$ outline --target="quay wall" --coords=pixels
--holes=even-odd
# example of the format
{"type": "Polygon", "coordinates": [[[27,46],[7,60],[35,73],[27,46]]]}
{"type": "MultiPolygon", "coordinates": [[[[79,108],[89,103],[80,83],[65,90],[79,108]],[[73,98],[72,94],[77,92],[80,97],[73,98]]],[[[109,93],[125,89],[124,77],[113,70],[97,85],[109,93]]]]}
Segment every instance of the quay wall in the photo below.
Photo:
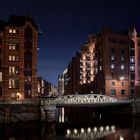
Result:
{"type": "Polygon", "coordinates": [[[1,123],[6,122],[4,123],[13,122],[18,122],[23,121],[21,122],[28,121],[39,120],[40,118],[40,112],[39,103],[37,102],[13,102],[11,103],[7,102],[3,102],[5,103],[0,103],[0,121],[1,123]]]}

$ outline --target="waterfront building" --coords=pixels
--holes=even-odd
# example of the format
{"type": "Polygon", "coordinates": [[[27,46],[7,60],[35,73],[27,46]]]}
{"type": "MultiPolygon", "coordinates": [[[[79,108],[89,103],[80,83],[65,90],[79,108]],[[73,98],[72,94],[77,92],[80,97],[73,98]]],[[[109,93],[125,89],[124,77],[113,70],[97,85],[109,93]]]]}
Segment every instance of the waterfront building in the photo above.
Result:
{"type": "Polygon", "coordinates": [[[8,21],[0,21],[0,100],[6,101],[21,100],[32,100],[36,99],[38,95],[37,92],[37,60],[38,38],[38,33],[39,35],[38,27],[33,18],[30,14],[25,15],[27,16],[23,16],[11,15],[8,21]]]}
{"type": "Polygon", "coordinates": [[[88,40],[86,44],[82,45],[81,49],[78,56],[73,57],[67,68],[68,68],[67,75],[67,87],[64,92],[66,94],[72,93],[70,94],[81,93],[96,93],[105,94],[109,96],[113,96],[119,98],[134,98],[140,95],[140,80],[139,76],[140,72],[140,54],[139,56],[140,50],[140,39],[134,27],[129,28],[127,32],[115,32],[110,28],[104,27],[106,28],[102,28],[101,32],[97,34],[92,34],[88,36],[88,40]],[[74,87],[77,87],[76,92],[74,87]],[[81,59],[76,59],[79,57],[81,59]],[[75,77],[77,80],[76,82],[75,77]]]}
{"type": "Polygon", "coordinates": [[[37,88],[38,90],[38,96],[49,96],[47,95],[56,96],[57,94],[57,87],[48,81],[42,78],[43,77],[39,77],[37,78],[38,80],[37,88]]]}
{"type": "Polygon", "coordinates": [[[67,86],[67,68],[63,71],[62,76],[60,73],[58,76],[58,95],[64,95],[64,94],[65,88],[64,90],[65,86],[66,84],[67,86]]]}

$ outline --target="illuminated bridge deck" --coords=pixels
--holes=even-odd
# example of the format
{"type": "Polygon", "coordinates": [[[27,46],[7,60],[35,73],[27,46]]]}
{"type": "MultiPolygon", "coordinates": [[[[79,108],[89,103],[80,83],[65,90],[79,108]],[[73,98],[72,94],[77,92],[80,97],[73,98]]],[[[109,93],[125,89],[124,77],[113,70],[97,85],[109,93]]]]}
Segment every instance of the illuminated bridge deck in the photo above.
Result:
{"type": "Polygon", "coordinates": [[[59,96],[55,98],[50,98],[46,97],[48,98],[43,97],[39,98],[41,99],[41,104],[43,104],[47,106],[50,105],[55,105],[57,107],[74,106],[111,106],[122,105],[126,105],[131,104],[131,101],[129,100],[119,100],[115,98],[109,96],[98,94],[83,94],[79,95],[79,94],[77,95],[71,95],[59,96]]]}

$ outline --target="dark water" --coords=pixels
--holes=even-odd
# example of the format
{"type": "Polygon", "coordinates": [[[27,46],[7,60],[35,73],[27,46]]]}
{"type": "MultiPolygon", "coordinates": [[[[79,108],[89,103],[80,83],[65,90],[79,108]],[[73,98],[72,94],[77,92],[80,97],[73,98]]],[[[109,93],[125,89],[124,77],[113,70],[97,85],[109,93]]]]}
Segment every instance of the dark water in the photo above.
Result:
{"type": "Polygon", "coordinates": [[[59,110],[59,114],[57,117],[58,122],[40,122],[38,121],[34,122],[14,123],[4,124],[0,124],[0,140],[64,140],[62,139],[71,140],[91,140],[95,139],[102,140],[140,140],[140,119],[139,117],[135,118],[133,118],[129,116],[112,114],[101,112],[94,112],[87,109],[83,110],[67,110],[61,109],[59,110]]]}

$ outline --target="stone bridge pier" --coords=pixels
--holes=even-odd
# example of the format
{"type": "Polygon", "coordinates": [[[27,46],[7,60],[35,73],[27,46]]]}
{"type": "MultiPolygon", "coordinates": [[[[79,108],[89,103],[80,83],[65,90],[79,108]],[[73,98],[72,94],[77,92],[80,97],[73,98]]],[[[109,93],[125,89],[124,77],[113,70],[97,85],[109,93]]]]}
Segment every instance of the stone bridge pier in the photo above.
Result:
{"type": "Polygon", "coordinates": [[[40,118],[41,116],[41,121],[45,121],[50,122],[56,121],[56,106],[54,102],[55,102],[55,99],[53,98],[48,99],[50,100],[43,100],[43,98],[40,102],[40,116],[41,114],[40,118]]]}

